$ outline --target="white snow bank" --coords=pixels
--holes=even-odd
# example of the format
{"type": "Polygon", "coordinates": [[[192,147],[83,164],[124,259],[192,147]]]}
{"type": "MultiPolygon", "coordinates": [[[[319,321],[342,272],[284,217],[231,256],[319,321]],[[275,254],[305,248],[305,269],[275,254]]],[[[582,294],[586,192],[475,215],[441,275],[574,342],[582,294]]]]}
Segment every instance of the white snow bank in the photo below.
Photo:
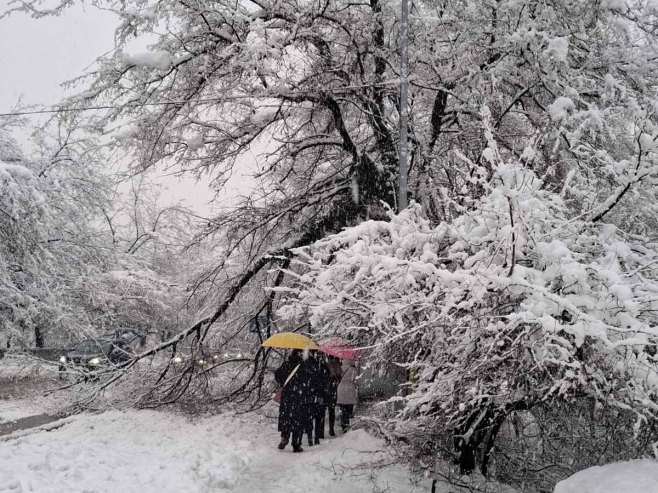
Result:
{"type": "Polygon", "coordinates": [[[385,490],[390,493],[418,493],[429,491],[429,479],[413,485],[407,468],[395,464],[373,470],[373,462],[389,464],[393,459],[382,447],[382,442],[361,430],[355,430],[342,437],[324,440],[320,446],[309,447],[301,454],[293,454],[289,445],[283,452],[276,449],[279,440],[275,419],[251,414],[238,415],[226,414],[200,419],[194,422],[175,414],[152,411],[111,411],[103,414],[77,416],[71,423],[49,432],[37,432],[0,441],[0,492],[80,493],[85,492],[160,493],[173,492],[296,493],[368,493],[385,490]]]}
{"type": "Polygon", "coordinates": [[[625,462],[619,462],[601,466],[592,467],[579,472],[557,484],[553,493],[643,493],[658,492],[658,462],[651,459],[644,459],[625,462]]]}
{"type": "Polygon", "coordinates": [[[46,433],[35,433],[0,444],[0,491],[36,491],[44,493],[66,492],[146,492],[215,491],[233,486],[249,460],[250,442],[244,438],[239,426],[227,426],[219,419],[193,424],[175,415],[156,412],[125,412],[114,411],[95,416],[80,416],[71,423],[59,429],[46,433]]]}

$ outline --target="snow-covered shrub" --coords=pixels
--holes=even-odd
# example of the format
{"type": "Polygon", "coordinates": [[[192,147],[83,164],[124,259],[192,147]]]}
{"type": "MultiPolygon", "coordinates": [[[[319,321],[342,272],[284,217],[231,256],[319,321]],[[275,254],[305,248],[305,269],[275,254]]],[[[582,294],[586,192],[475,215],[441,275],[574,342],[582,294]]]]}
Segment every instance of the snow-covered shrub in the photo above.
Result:
{"type": "Polygon", "coordinates": [[[658,338],[654,313],[658,303],[656,275],[658,251],[650,239],[625,233],[613,225],[591,220],[591,215],[566,204],[561,193],[550,190],[527,166],[498,162],[493,179],[487,183],[476,174],[473,179],[485,192],[471,209],[451,222],[432,227],[417,204],[385,221],[369,221],[297,250],[297,268],[289,270],[297,284],[286,291],[289,303],[279,311],[284,318],[308,316],[312,325],[323,335],[339,335],[371,350],[372,358],[400,365],[408,369],[409,379],[399,417],[391,423],[393,431],[423,441],[454,429],[463,469],[473,468],[474,448],[482,444],[486,452],[479,465],[485,470],[493,440],[508,413],[542,404],[588,397],[635,413],[638,426],[657,413],[658,377],[655,355],[658,338]]]}

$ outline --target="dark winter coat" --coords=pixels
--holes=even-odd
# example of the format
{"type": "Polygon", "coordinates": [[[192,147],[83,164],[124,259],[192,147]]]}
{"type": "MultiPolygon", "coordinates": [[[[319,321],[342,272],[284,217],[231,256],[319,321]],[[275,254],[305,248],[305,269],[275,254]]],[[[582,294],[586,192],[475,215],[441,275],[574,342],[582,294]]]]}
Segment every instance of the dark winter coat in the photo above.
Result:
{"type": "Polygon", "coordinates": [[[315,387],[315,379],[313,367],[308,361],[287,359],[275,372],[275,378],[279,386],[283,386],[290,374],[299,363],[300,367],[283,389],[281,398],[279,415],[278,428],[279,432],[303,432],[310,428],[312,421],[312,414],[317,391],[315,387]]]}
{"type": "Polygon", "coordinates": [[[318,359],[310,360],[312,369],[312,387],[316,397],[320,398],[324,401],[326,399],[329,388],[329,371],[325,363],[318,359]]]}
{"type": "Polygon", "coordinates": [[[310,359],[312,370],[312,389],[316,396],[315,403],[313,407],[313,416],[319,418],[323,416],[326,411],[326,402],[329,384],[329,371],[324,361],[317,358],[310,359]]]}
{"type": "Polygon", "coordinates": [[[340,362],[335,360],[327,362],[328,375],[328,379],[327,390],[325,400],[328,404],[336,404],[337,398],[337,391],[342,375],[342,368],[340,362]]]}

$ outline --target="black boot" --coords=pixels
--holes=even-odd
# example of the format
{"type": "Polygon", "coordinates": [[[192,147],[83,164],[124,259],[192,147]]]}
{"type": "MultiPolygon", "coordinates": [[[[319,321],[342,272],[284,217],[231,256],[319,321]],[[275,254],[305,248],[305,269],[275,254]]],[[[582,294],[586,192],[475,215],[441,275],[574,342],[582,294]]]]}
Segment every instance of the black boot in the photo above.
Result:
{"type": "Polygon", "coordinates": [[[301,445],[293,445],[293,452],[295,453],[299,453],[303,452],[303,447],[302,449],[301,445]]]}
{"type": "Polygon", "coordinates": [[[308,437],[308,445],[309,447],[313,446],[313,440],[310,434],[308,437]]]}
{"type": "Polygon", "coordinates": [[[278,448],[279,450],[283,450],[287,445],[289,443],[289,439],[287,438],[282,438],[281,442],[278,444],[278,448]]]}
{"type": "Polygon", "coordinates": [[[334,437],[336,436],[334,429],[330,429],[329,432],[329,436],[334,437]]]}
{"type": "Polygon", "coordinates": [[[314,441],[314,443],[315,445],[319,445],[320,443],[320,439],[316,437],[314,441]]]}

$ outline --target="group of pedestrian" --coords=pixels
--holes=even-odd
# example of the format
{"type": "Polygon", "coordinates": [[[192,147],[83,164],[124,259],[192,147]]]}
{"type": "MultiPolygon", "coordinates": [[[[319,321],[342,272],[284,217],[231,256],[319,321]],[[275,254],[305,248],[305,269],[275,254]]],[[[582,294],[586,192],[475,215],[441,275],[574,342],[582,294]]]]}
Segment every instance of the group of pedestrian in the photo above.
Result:
{"type": "Polygon", "coordinates": [[[302,439],[304,434],[308,434],[308,446],[320,444],[320,439],[324,439],[325,417],[328,411],[329,419],[329,436],[335,436],[336,406],[338,405],[341,411],[340,420],[342,431],[348,430],[355,405],[358,399],[357,384],[358,373],[354,362],[350,361],[347,369],[343,373],[341,361],[337,358],[310,350],[307,357],[299,350],[293,350],[288,358],[275,372],[275,378],[281,389],[280,407],[278,429],[281,433],[281,441],[278,446],[282,451],[292,439],[293,452],[302,452],[302,439]]]}

